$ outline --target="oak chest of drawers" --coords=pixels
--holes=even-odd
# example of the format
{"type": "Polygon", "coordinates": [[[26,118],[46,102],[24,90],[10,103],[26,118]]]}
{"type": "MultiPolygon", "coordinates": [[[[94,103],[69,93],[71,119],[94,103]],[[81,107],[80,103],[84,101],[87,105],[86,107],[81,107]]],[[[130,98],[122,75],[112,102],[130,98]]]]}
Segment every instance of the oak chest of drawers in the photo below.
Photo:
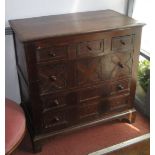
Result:
{"type": "Polygon", "coordinates": [[[136,76],[138,60],[140,45],[141,31],[143,24],[139,23],[133,19],[120,14],[111,10],[105,10],[103,11],[95,11],[79,13],[31,18],[25,19],[11,20],[10,24],[13,30],[16,55],[16,59],[21,93],[22,105],[25,111],[29,129],[35,152],[40,151],[42,140],[51,136],[64,133],[78,129],[95,125],[114,119],[120,119],[124,118],[128,119],[131,123],[135,121],[135,116],[134,102],[136,83],[136,76]]]}

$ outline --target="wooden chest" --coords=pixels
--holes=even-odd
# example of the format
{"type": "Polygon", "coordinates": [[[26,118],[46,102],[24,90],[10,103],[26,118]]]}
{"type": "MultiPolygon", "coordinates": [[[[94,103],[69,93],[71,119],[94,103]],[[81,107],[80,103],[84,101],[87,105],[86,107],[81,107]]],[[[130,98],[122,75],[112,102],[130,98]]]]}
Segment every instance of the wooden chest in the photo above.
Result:
{"type": "Polygon", "coordinates": [[[140,23],[129,17],[127,17],[111,10],[106,10],[102,11],[97,11],[49,16],[25,19],[11,20],[10,24],[13,30],[16,55],[16,59],[21,93],[22,105],[25,111],[29,129],[35,152],[41,151],[41,144],[42,140],[55,135],[69,132],[74,130],[99,124],[114,119],[121,119],[126,118],[131,123],[135,121],[135,116],[134,102],[136,83],[136,75],[140,48],[141,30],[144,24],[140,23]]]}

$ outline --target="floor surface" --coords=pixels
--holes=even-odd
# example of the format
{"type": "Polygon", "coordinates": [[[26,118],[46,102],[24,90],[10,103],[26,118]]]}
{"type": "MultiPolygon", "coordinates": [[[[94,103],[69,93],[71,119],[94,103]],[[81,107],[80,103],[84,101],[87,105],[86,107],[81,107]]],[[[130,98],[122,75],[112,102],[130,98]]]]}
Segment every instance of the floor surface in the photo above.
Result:
{"type": "MultiPolygon", "coordinates": [[[[149,133],[149,121],[144,117],[140,114],[138,113],[137,115],[136,122],[132,124],[130,124],[123,122],[115,121],[94,127],[93,127],[86,129],[79,130],[75,132],[61,136],[60,135],[45,141],[44,146],[43,144],[42,152],[35,154],[36,155],[87,155],[87,154],[104,148],[124,141],[131,139],[144,134],[149,133]]],[[[32,152],[32,148],[29,136],[29,134],[26,134],[26,135],[22,142],[15,152],[14,151],[13,155],[34,155],[32,152]]]]}

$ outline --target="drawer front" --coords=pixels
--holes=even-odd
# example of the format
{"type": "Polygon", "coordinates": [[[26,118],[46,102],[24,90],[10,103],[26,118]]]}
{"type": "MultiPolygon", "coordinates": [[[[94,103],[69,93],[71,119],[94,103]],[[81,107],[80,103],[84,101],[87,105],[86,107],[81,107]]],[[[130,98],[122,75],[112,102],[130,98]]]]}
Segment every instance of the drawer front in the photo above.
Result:
{"type": "Polygon", "coordinates": [[[54,95],[43,95],[45,96],[41,96],[42,106],[43,113],[44,112],[49,111],[53,109],[56,109],[61,108],[66,106],[65,97],[64,95],[59,95],[61,96],[56,95],[58,96],[54,95]]]}
{"type": "Polygon", "coordinates": [[[102,79],[102,67],[101,58],[95,58],[93,59],[84,59],[77,61],[77,72],[76,70],[77,76],[77,84],[80,85],[89,85],[93,83],[97,83],[101,81],[102,79]]]}
{"type": "Polygon", "coordinates": [[[94,41],[90,41],[82,42],[77,45],[77,56],[89,56],[93,55],[104,54],[104,40],[96,40],[94,41]]]}
{"type": "Polygon", "coordinates": [[[98,110],[99,106],[99,100],[91,100],[91,101],[83,103],[83,106],[80,106],[79,109],[79,119],[83,119],[91,117],[96,117],[98,114],[99,108],[98,110]]]}
{"type": "Polygon", "coordinates": [[[48,64],[38,65],[38,73],[39,85],[40,93],[42,94],[55,91],[58,90],[65,89],[67,86],[67,65],[64,63],[58,63],[56,64],[48,64]]]}
{"type": "Polygon", "coordinates": [[[47,130],[49,129],[51,131],[62,129],[68,126],[69,125],[69,121],[66,113],[64,112],[58,112],[53,114],[52,112],[47,112],[49,113],[44,114],[43,118],[43,122],[42,123],[43,129],[47,130]]]}
{"type": "Polygon", "coordinates": [[[134,47],[133,43],[134,35],[126,35],[128,36],[124,36],[114,37],[112,39],[112,51],[124,52],[123,51],[125,52],[128,51],[132,52],[130,51],[133,50],[133,45],[134,47]]]}
{"type": "Polygon", "coordinates": [[[66,46],[51,46],[53,47],[44,48],[38,47],[36,51],[37,62],[48,61],[58,59],[63,59],[67,58],[68,52],[67,54],[68,50],[68,47],[66,46]]]}
{"type": "Polygon", "coordinates": [[[100,103],[101,105],[101,100],[98,98],[94,99],[93,99],[85,101],[81,101],[79,105],[74,108],[74,123],[80,123],[91,120],[96,119],[99,113],[100,103]]]}
{"type": "Polygon", "coordinates": [[[101,108],[100,106],[100,112],[101,114],[106,112],[107,113],[111,111],[123,110],[124,109],[129,108],[131,107],[130,98],[129,94],[126,94],[118,96],[105,99],[104,99],[100,102],[103,104],[100,104],[101,108]]]}
{"type": "Polygon", "coordinates": [[[42,102],[42,108],[43,112],[46,112],[52,110],[57,110],[68,107],[76,106],[77,104],[78,99],[77,98],[77,93],[73,92],[66,94],[65,92],[64,94],[62,93],[54,94],[44,95],[40,97],[42,102]]]}
{"type": "Polygon", "coordinates": [[[80,103],[84,101],[89,101],[93,99],[101,98],[102,97],[106,97],[110,95],[110,84],[104,84],[104,85],[97,87],[93,87],[85,89],[84,89],[78,92],[79,99],[80,103]]]}
{"type": "Polygon", "coordinates": [[[73,123],[73,120],[75,120],[75,116],[74,111],[72,108],[67,108],[69,109],[62,109],[55,111],[54,110],[43,113],[42,126],[44,131],[56,131],[61,130],[69,126],[73,123]]]}
{"type": "Polygon", "coordinates": [[[124,108],[129,108],[131,106],[130,103],[129,96],[127,95],[122,95],[124,96],[119,96],[115,98],[111,99],[110,98],[110,102],[109,107],[111,111],[124,108]]]}
{"type": "Polygon", "coordinates": [[[124,91],[128,91],[129,93],[130,89],[130,79],[126,79],[124,80],[120,80],[112,83],[111,86],[111,95],[114,95],[119,93],[123,93],[124,91]]]}
{"type": "Polygon", "coordinates": [[[103,62],[102,60],[103,72],[102,70],[103,76],[104,78],[109,80],[110,79],[114,79],[125,78],[131,76],[132,70],[132,61],[133,63],[132,53],[126,53],[118,52],[114,54],[110,54],[104,57],[103,62]]]}

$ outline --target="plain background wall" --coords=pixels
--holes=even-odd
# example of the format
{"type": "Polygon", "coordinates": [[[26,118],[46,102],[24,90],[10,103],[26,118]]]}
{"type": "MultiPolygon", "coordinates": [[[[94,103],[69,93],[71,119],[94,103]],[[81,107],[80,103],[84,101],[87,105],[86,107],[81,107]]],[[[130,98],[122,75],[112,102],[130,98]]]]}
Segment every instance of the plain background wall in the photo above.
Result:
{"type": "MultiPolygon", "coordinates": [[[[9,26],[8,21],[8,20],[13,19],[32,17],[48,15],[61,14],[67,13],[78,12],[96,10],[100,10],[111,9],[125,14],[126,12],[127,4],[127,0],[6,0],[6,9],[5,7],[6,12],[6,16],[5,20],[6,26],[9,26]]],[[[6,62],[5,71],[5,82],[6,86],[5,89],[6,97],[7,97],[19,103],[21,102],[20,97],[18,79],[15,62],[15,56],[13,42],[12,35],[6,35],[6,43],[5,64],[6,62]]]]}

